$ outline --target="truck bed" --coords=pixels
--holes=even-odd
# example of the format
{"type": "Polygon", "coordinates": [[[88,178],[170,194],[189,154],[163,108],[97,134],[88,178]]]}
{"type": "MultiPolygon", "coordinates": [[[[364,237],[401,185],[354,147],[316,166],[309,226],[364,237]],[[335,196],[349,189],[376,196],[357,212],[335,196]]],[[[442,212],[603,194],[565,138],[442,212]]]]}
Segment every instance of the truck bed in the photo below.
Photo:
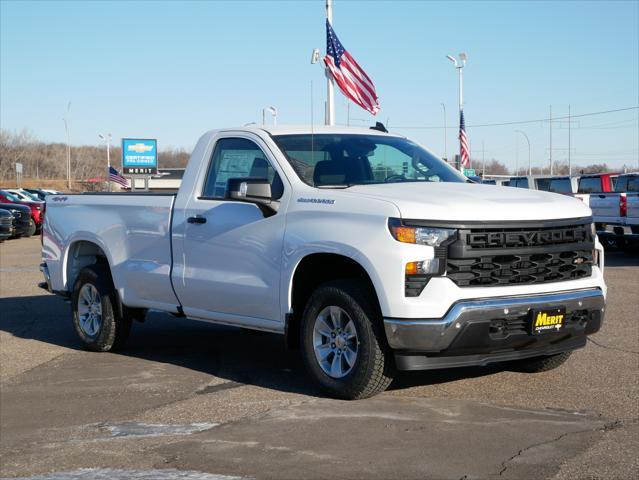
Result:
{"type": "Polygon", "coordinates": [[[91,193],[54,195],[47,199],[46,229],[43,238],[43,258],[49,270],[52,290],[71,291],[73,287],[74,273],[84,266],[95,261],[96,252],[81,242],[90,242],[100,246],[104,256],[108,259],[115,285],[123,302],[144,307],[175,311],[178,304],[170,281],[172,246],[171,232],[172,210],[176,194],[143,192],[137,193],[91,193]],[[65,264],[74,267],[65,270],[65,264]]]}

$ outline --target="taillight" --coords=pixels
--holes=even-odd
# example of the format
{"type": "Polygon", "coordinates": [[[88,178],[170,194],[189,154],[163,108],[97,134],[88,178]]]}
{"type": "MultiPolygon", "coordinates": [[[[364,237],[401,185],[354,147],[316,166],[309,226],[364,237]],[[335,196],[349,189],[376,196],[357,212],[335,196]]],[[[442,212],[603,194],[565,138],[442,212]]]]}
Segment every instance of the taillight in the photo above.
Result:
{"type": "Polygon", "coordinates": [[[622,217],[626,217],[627,215],[627,200],[626,196],[622,194],[620,197],[619,209],[621,218],[622,217]]]}

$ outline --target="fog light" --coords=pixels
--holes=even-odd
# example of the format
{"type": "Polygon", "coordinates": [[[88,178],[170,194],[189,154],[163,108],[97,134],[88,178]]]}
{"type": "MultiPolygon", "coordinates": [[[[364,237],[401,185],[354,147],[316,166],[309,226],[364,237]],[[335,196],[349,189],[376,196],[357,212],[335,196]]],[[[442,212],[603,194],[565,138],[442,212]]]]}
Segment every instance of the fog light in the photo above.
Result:
{"type": "Polygon", "coordinates": [[[431,259],[415,262],[410,262],[406,264],[405,271],[406,275],[429,274],[438,274],[440,265],[439,259],[431,259]]]}

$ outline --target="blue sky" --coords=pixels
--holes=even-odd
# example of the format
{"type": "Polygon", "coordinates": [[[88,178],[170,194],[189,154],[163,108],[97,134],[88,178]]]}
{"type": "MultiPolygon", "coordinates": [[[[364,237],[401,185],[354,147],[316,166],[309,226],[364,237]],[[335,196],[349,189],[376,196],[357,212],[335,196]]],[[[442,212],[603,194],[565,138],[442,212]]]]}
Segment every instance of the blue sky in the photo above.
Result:
{"type": "MultiPolygon", "coordinates": [[[[155,137],[160,147],[192,147],[200,134],[209,129],[260,121],[262,106],[277,105],[280,123],[310,123],[310,89],[313,81],[315,122],[322,122],[325,81],[320,66],[309,64],[312,48],[325,48],[324,0],[302,1],[162,2],[111,2],[1,1],[0,74],[1,128],[12,130],[27,128],[43,140],[64,142],[63,114],[71,100],[71,139],[73,144],[99,144],[98,132],[112,132],[114,137],[155,137]]],[[[487,159],[496,158],[510,165],[527,163],[527,145],[517,129],[525,131],[531,140],[533,165],[546,164],[549,153],[549,128],[546,122],[495,127],[471,127],[480,124],[546,118],[552,103],[554,116],[566,115],[570,103],[573,115],[639,105],[639,1],[484,2],[356,1],[334,0],[334,27],[342,42],[375,81],[382,108],[377,118],[443,155],[443,129],[416,126],[439,127],[443,124],[442,101],[447,106],[448,155],[456,151],[457,95],[456,71],[444,55],[467,51],[469,59],[465,72],[465,115],[474,158],[479,160],[483,142],[487,159]]],[[[579,164],[639,165],[639,115],[637,109],[613,114],[579,118],[572,122],[572,159],[579,164]]],[[[553,158],[567,159],[568,123],[557,122],[553,130],[553,158]]],[[[373,123],[372,116],[352,105],[351,124],[373,123]]],[[[337,122],[346,123],[345,99],[337,94],[337,122]]]]}

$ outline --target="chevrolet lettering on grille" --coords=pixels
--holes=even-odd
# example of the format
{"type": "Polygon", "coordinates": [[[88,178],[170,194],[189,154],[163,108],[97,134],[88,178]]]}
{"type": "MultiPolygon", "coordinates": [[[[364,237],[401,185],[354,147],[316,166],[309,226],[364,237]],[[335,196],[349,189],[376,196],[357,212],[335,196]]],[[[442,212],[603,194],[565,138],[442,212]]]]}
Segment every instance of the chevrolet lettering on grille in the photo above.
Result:
{"type": "Polygon", "coordinates": [[[530,231],[510,232],[485,232],[469,233],[467,237],[467,243],[471,248],[502,247],[536,246],[563,243],[584,242],[589,240],[587,230],[583,229],[561,229],[530,231]]]}

